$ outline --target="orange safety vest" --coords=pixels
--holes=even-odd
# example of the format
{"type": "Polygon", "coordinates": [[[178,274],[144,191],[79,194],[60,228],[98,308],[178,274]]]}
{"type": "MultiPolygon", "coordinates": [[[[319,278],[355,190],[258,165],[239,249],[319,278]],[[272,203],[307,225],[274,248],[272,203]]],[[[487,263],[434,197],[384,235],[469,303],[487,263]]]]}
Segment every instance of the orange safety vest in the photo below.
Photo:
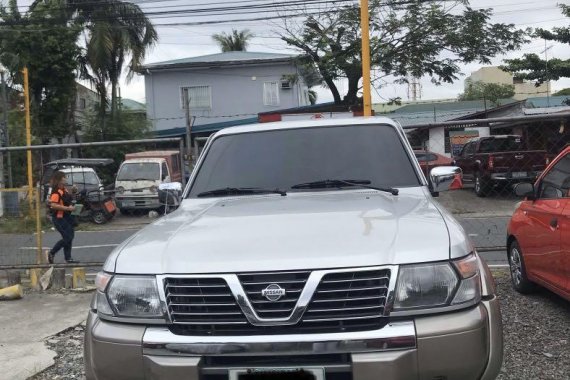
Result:
{"type": "MultiPolygon", "coordinates": [[[[66,191],[67,190],[57,189],[53,191],[50,197],[50,206],[51,204],[52,203],[56,203],[62,206],[64,206],[63,197],[65,195],[66,191]]],[[[51,214],[56,216],[56,218],[60,219],[64,217],[64,211],[60,210],[53,210],[51,214]]]]}

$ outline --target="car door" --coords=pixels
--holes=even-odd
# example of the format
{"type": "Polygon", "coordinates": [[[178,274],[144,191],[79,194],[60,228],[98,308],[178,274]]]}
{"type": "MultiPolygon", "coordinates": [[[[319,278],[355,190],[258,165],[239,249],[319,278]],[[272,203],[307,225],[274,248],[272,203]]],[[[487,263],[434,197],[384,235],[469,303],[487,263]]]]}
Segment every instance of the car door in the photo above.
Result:
{"type": "MultiPolygon", "coordinates": [[[[527,273],[532,277],[536,278],[559,290],[563,290],[566,282],[565,271],[565,256],[562,246],[562,236],[568,234],[561,231],[570,232],[570,219],[564,217],[563,212],[570,201],[568,190],[570,183],[570,156],[566,155],[556,162],[541,178],[537,183],[537,199],[532,202],[525,202],[521,205],[521,209],[528,219],[528,224],[522,228],[518,236],[521,247],[524,255],[527,273]]],[[[570,245],[570,239],[564,237],[566,245],[570,245]]]]}
{"type": "Polygon", "coordinates": [[[473,181],[473,157],[475,150],[476,146],[476,142],[469,142],[464,146],[460,156],[455,159],[455,164],[462,169],[463,173],[463,178],[469,181],[473,181]]]}
{"type": "Polygon", "coordinates": [[[562,214],[559,221],[559,226],[561,234],[561,250],[560,257],[558,261],[559,267],[557,273],[557,282],[560,288],[562,288],[568,297],[570,297],[570,151],[556,161],[552,168],[557,170],[558,176],[562,179],[563,177],[561,189],[563,193],[563,197],[561,200],[563,207],[562,214]]]}

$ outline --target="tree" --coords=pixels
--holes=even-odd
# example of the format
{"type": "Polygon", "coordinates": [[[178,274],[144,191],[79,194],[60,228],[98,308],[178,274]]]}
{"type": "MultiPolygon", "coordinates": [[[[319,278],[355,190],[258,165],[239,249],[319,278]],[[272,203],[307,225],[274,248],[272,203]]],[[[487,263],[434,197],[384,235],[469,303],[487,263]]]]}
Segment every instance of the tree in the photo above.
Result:
{"type": "Polygon", "coordinates": [[[566,88],[551,94],[554,96],[570,96],[570,88],[566,88]]]}
{"type": "Polygon", "coordinates": [[[127,1],[109,0],[97,3],[90,0],[80,0],[73,3],[78,13],[78,19],[82,20],[86,26],[87,32],[87,37],[85,53],[83,59],[82,77],[91,81],[94,85],[101,99],[100,114],[104,118],[108,103],[108,83],[111,87],[111,98],[110,102],[111,118],[113,118],[118,108],[118,87],[119,81],[126,68],[128,72],[127,80],[132,79],[133,74],[138,71],[147,52],[158,41],[158,34],[151,22],[138,5],[127,1]]]}
{"type": "Polygon", "coordinates": [[[76,128],[73,118],[74,111],[76,67],[80,51],[76,43],[82,28],[71,19],[71,13],[66,9],[64,0],[46,0],[32,4],[28,13],[20,14],[16,0],[10,0],[7,7],[0,7],[0,17],[2,21],[0,28],[0,62],[8,69],[10,81],[21,89],[23,82],[21,71],[26,66],[29,70],[30,95],[32,116],[32,131],[43,143],[52,138],[62,138],[73,133],[76,128]]]}
{"type": "Polygon", "coordinates": [[[514,85],[491,83],[477,82],[469,82],[467,87],[465,93],[459,95],[459,100],[465,101],[472,100],[482,100],[484,99],[490,101],[493,106],[499,106],[499,99],[512,98],[515,94],[515,89],[514,85]]]}
{"type": "Polygon", "coordinates": [[[232,33],[228,34],[224,32],[218,34],[214,34],[212,37],[213,40],[218,43],[222,50],[222,52],[241,51],[246,51],[250,40],[256,36],[247,29],[239,31],[235,29],[232,29],[232,33]]]}
{"type": "MultiPolygon", "coordinates": [[[[473,62],[490,63],[490,58],[502,53],[516,49],[525,41],[525,31],[517,30],[513,25],[490,23],[491,9],[475,10],[469,7],[469,2],[464,0],[448,1],[399,0],[387,3],[383,0],[370,0],[371,60],[373,68],[378,72],[378,79],[392,74],[403,82],[407,76],[420,77],[428,74],[437,85],[443,82],[451,83],[458,78],[460,71],[459,64],[473,62]],[[457,10],[459,6],[464,6],[462,11],[457,10]]],[[[360,9],[356,6],[335,6],[316,13],[311,7],[301,11],[306,16],[301,23],[286,17],[280,34],[283,41],[307,55],[317,67],[336,104],[356,104],[360,102],[358,95],[362,71],[361,54],[360,9]],[[346,93],[342,95],[334,81],[345,78],[349,84],[346,93]]],[[[289,12],[300,13],[297,8],[289,12]]]]}
{"type": "MultiPolygon", "coordinates": [[[[554,58],[547,61],[541,58],[536,54],[525,54],[522,58],[505,60],[505,65],[502,69],[516,74],[517,77],[535,82],[537,86],[547,81],[570,77],[570,59],[562,59],[554,58]]],[[[534,32],[534,37],[546,40],[570,45],[570,27],[557,27],[550,31],[542,29],[536,29],[534,32]]],[[[570,17],[570,5],[559,4],[563,14],[567,17],[570,17]]]]}

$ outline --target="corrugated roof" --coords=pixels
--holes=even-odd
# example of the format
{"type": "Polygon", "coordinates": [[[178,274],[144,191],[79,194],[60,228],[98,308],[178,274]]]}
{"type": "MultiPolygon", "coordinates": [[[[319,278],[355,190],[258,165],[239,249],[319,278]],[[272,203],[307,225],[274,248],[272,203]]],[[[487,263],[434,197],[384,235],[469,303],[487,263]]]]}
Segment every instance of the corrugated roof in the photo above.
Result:
{"type": "MultiPolygon", "coordinates": [[[[469,110],[476,111],[485,109],[485,102],[482,100],[474,100],[472,101],[460,101],[438,102],[433,102],[417,104],[412,104],[401,107],[393,112],[397,113],[432,112],[432,114],[435,108],[436,111],[452,111],[469,110]]],[[[518,101],[514,99],[500,99],[498,104],[504,105],[516,102],[518,101]]],[[[486,108],[490,109],[494,108],[490,101],[486,101],[486,108]]]]}
{"type": "Polygon", "coordinates": [[[570,99],[570,96],[550,96],[549,98],[545,97],[535,97],[527,99],[527,108],[531,108],[559,107],[566,106],[563,102],[568,99],[570,99]]]}
{"type": "Polygon", "coordinates": [[[146,105],[144,104],[131,99],[126,98],[122,98],[121,100],[121,104],[124,110],[129,111],[140,111],[142,112],[146,111],[146,105]]]}
{"type": "Polygon", "coordinates": [[[236,51],[234,52],[229,52],[179,59],[153,63],[150,63],[144,66],[145,69],[162,68],[172,66],[199,66],[207,64],[234,63],[246,63],[258,61],[289,60],[294,59],[298,55],[258,52],[250,52],[236,51]]]}

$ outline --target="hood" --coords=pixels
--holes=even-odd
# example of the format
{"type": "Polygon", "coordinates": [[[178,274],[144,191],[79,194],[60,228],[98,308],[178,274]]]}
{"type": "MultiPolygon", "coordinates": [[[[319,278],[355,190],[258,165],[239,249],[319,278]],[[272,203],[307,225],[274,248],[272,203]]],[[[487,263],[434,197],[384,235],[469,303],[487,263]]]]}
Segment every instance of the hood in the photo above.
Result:
{"type": "Polygon", "coordinates": [[[401,190],[399,197],[373,191],[354,190],[320,193],[295,193],[282,197],[278,195],[238,197],[230,199],[185,200],[179,210],[143,229],[113,254],[105,269],[112,270],[114,261],[116,273],[164,274],[185,273],[223,273],[356,267],[436,261],[450,259],[450,238],[444,218],[430,197],[421,188],[401,190]]]}

